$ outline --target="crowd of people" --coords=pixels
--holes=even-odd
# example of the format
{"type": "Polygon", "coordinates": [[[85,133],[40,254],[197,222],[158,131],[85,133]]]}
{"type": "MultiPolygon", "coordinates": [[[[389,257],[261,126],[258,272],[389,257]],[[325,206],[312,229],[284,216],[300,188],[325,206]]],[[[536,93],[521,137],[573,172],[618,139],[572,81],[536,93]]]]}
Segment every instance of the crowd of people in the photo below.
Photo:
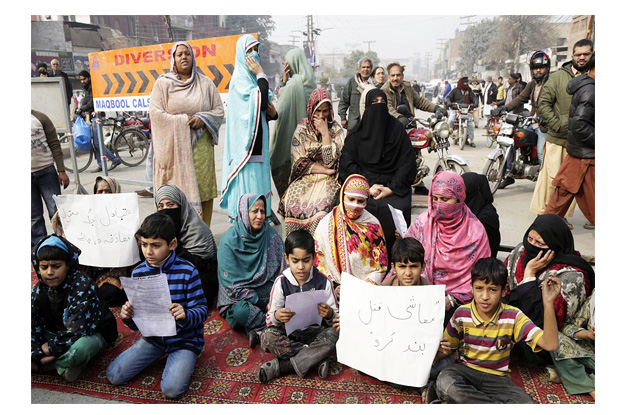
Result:
{"type": "MultiPolygon", "coordinates": [[[[142,261],[124,269],[80,266],[80,249],[65,236],[51,196],[69,185],[55,131],[45,115],[32,110],[32,264],[38,278],[31,295],[31,359],[33,372],[55,371],[69,381],[76,380],[90,361],[116,339],[117,325],[109,307],[121,307],[120,318],[128,328],[137,331],[133,308],[119,277],[138,278],[165,273],[171,294],[170,312],[176,322],[176,334],[168,337],[141,337],[110,364],[105,376],[114,385],[125,384],[160,357],[168,355],[160,386],[167,397],[176,398],[186,391],[198,357],[205,343],[203,326],[210,308],[215,308],[231,328],[247,337],[251,349],[258,346],[275,356],[258,368],[258,381],[265,382],[292,373],[304,378],[313,370],[321,379],[328,377],[329,360],[340,335],[341,274],[345,272],[371,284],[381,286],[444,285],[445,293],[444,333],[422,396],[425,402],[470,403],[533,403],[531,397],[508,377],[511,353],[525,360],[555,367],[551,380],[562,382],[569,394],[594,393],[594,270],[574,248],[573,234],[563,217],[573,198],[594,218],[594,55],[591,42],[578,42],[573,50],[573,60],[542,83],[542,78],[527,85],[531,93],[512,86],[500,100],[491,84],[478,91],[485,103],[508,107],[521,98],[537,102],[539,114],[550,102],[556,119],[546,119],[546,140],[544,184],[535,193],[543,192],[537,217],[505,262],[496,258],[501,239],[499,218],[485,176],[475,173],[437,172],[427,192],[427,209],[411,222],[411,189],[416,175],[415,156],[397,106],[447,114],[446,109],[420,96],[403,77],[404,68],[396,62],[387,66],[388,82],[383,67],[374,68],[366,57],[344,89],[338,107],[339,120],[335,120],[331,95],[314,84],[313,72],[301,49],[287,53],[280,99],[275,107],[259,55],[260,42],[249,34],[237,39],[234,71],[230,83],[221,194],[217,191],[214,150],[225,115],[222,101],[213,82],[197,69],[192,47],[184,41],[173,44],[169,72],[159,77],[151,93],[155,213],[145,217],[135,235],[142,261]],[[286,296],[312,290],[325,293],[316,309],[323,322],[286,334],[285,327],[295,313],[286,307],[286,296]],[[232,224],[216,245],[210,226],[215,197],[232,224]],[[278,212],[285,220],[282,236],[270,224],[273,176],[280,200],[278,212]],[[389,204],[400,211],[410,226],[403,237],[396,231],[389,204]],[[52,219],[54,233],[46,235],[41,198],[52,219]]],[[[475,100],[476,84],[461,78],[456,89],[444,92],[447,100],[475,100]]],[[[113,177],[97,177],[93,194],[121,193],[121,186],[113,177]]]]}

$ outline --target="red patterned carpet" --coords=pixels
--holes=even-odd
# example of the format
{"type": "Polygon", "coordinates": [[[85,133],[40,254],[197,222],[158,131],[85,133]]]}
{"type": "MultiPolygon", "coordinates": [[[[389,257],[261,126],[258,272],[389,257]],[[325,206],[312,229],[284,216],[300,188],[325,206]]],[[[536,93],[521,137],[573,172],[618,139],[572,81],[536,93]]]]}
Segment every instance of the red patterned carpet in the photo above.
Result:
{"type": "MultiPolygon", "coordinates": [[[[212,309],[205,325],[205,349],[199,358],[187,392],[177,400],[168,399],[160,392],[160,379],[164,366],[164,359],[157,361],[125,386],[113,386],[106,380],[106,368],[122,351],[131,346],[141,335],[126,328],[118,318],[119,335],[115,345],[91,363],[76,382],[69,384],[59,375],[32,375],[31,387],[78,393],[100,398],[140,403],[309,403],[422,403],[419,394],[414,389],[400,390],[339,363],[333,357],[329,377],[323,381],[315,374],[303,379],[293,374],[262,385],[255,376],[262,363],[273,358],[271,354],[261,351],[259,347],[249,349],[246,337],[242,334],[232,331],[216,311],[212,309]]],[[[536,403],[595,403],[589,395],[569,396],[561,385],[550,383],[543,368],[528,366],[512,366],[512,379],[530,394],[536,403]]],[[[115,316],[119,317],[119,309],[115,309],[115,316]]],[[[34,271],[32,277],[36,281],[34,271]]]]}

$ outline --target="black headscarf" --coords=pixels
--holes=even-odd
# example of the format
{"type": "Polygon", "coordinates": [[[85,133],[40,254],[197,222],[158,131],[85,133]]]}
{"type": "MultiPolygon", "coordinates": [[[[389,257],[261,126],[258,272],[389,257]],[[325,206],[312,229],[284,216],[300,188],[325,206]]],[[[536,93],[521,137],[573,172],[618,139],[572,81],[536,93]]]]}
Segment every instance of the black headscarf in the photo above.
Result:
{"type": "Polygon", "coordinates": [[[595,282],[595,276],[594,271],[590,264],[581,257],[574,247],[574,241],[572,233],[562,218],[554,214],[544,214],[537,217],[525,233],[523,241],[523,245],[525,249],[524,264],[525,265],[542,251],[552,250],[555,254],[554,258],[548,266],[552,264],[564,264],[572,266],[587,272],[588,277],[590,284],[590,292],[594,288],[595,282]],[[536,247],[528,242],[528,235],[531,230],[535,231],[540,235],[544,242],[549,247],[543,249],[536,247]]]}
{"type": "Polygon", "coordinates": [[[483,225],[488,235],[491,252],[491,257],[497,257],[497,254],[501,240],[499,216],[493,204],[494,200],[486,176],[473,172],[469,172],[462,175],[466,188],[466,196],[465,203],[483,225]]]}
{"type": "Polygon", "coordinates": [[[366,96],[365,110],[361,120],[350,132],[345,141],[344,150],[363,168],[374,173],[383,174],[394,173],[400,164],[400,160],[405,153],[412,148],[403,124],[388,112],[386,93],[376,88],[370,90],[366,96]],[[378,97],[384,97],[384,103],[372,104],[373,100],[378,97]]]}

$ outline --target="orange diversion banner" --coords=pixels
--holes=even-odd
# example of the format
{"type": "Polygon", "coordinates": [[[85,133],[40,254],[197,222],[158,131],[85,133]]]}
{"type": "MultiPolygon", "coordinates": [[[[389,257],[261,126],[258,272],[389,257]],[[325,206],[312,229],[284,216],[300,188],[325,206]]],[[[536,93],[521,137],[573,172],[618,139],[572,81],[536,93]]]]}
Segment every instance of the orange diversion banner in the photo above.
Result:
{"type": "MultiPolygon", "coordinates": [[[[176,42],[93,53],[89,53],[89,60],[95,111],[149,111],[149,96],[155,81],[160,75],[170,71],[170,62],[171,48],[176,42]]],[[[186,41],[193,47],[198,71],[212,79],[218,90],[222,95],[228,92],[230,80],[234,69],[236,50],[236,41],[241,35],[237,35],[186,41]]]]}

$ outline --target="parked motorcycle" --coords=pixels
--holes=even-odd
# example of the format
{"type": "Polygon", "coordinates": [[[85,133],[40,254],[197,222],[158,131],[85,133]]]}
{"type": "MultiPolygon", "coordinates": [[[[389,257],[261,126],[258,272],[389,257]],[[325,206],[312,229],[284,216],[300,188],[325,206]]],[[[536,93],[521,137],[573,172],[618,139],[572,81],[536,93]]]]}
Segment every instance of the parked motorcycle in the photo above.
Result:
{"type": "Polygon", "coordinates": [[[469,114],[473,114],[474,108],[472,104],[463,104],[453,103],[452,110],[456,112],[457,116],[454,121],[453,134],[454,140],[454,144],[458,144],[462,151],[467,141],[467,130],[469,118],[469,114]]]}
{"type": "Polygon", "coordinates": [[[540,117],[530,117],[528,111],[524,111],[520,114],[504,113],[502,117],[504,122],[500,124],[500,128],[496,138],[497,146],[488,156],[488,161],[484,168],[483,173],[488,179],[491,191],[494,195],[504,178],[537,180],[540,168],[537,151],[537,135],[531,127],[531,123],[540,121],[540,117]]]}
{"type": "Polygon", "coordinates": [[[415,187],[422,183],[425,177],[429,174],[430,168],[425,165],[425,160],[420,151],[427,148],[428,153],[436,152],[438,156],[438,160],[434,167],[434,174],[447,170],[457,172],[459,175],[470,171],[467,160],[461,156],[447,152],[450,145],[449,138],[451,131],[446,117],[439,113],[434,114],[425,120],[419,119],[413,116],[406,105],[399,105],[397,111],[409,119],[406,129],[416,154],[417,174],[412,187],[415,187]]]}

